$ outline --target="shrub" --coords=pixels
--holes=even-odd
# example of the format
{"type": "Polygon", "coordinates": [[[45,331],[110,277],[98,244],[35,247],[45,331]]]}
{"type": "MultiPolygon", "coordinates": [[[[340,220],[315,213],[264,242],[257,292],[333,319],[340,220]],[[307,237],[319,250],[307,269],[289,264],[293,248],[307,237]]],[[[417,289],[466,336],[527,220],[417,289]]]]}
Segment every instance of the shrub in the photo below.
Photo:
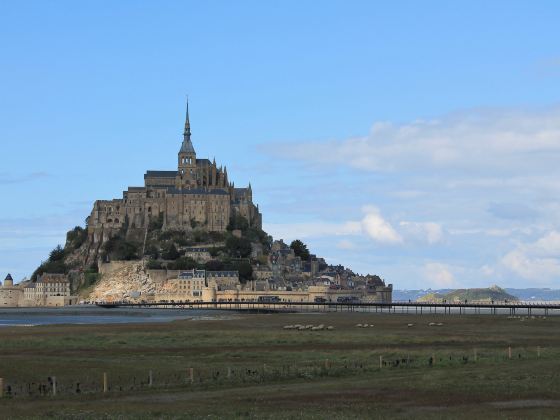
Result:
{"type": "Polygon", "coordinates": [[[198,266],[197,262],[193,259],[189,257],[182,257],[175,260],[177,261],[172,262],[167,265],[167,268],[173,270],[190,270],[198,267],[198,266]]]}
{"type": "Polygon", "coordinates": [[[78,249],[87,239],[88,233],[87,235],[87,230],[77,225],[73,230],[67,232],[66,239],[66,248],[73,250],[78,249]]]}
{"type": "Polygon", "coordinates": [[[230,256],[238,258],[245,258],[250,256],[252,249],[250,240],[246,238],[238,238],[234,236],[230,236],[226,241],[226,248],[230,256]]]}

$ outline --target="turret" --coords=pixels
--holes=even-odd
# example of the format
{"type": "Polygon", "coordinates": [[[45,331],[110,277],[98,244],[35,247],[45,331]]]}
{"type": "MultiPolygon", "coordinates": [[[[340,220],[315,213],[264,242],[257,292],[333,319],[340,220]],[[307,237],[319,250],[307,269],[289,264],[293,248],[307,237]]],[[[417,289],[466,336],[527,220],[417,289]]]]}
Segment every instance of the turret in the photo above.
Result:
{"type": "Polygon", "coordinates": [[[10,273],[9,275],[9,272],[4,281],[4,285],[5,287],[9,287],[13,286],[13,279],[10,273]]]}

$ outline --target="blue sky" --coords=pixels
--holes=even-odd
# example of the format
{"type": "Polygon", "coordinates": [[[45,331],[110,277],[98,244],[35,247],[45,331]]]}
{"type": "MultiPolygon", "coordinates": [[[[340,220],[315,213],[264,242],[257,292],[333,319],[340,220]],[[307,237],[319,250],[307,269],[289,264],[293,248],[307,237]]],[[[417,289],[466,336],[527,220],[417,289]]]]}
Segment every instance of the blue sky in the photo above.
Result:
{"type": "Polygon", "coordinates": [[[0,7],[0,136],[2,159],[0,170],[0,273],[11,272],[17,280],[29,275],[55,244],[63,243],[66,230],[84,221],[95,199],[117,198],[128,185],[141,185],[145,169],[174,169],[181,138],[186,92],[190,98],[193,141],[199,157],[216,157],[238,186],[250,183],[264,216],[265,229],[288,241],[300,236],[318,254],[362,272],[378,273],[398,288],[481,286],[491,285],[559,287],[560,270],[560,188],[558,184],[560,148],[560,31],[558,2],[472,1],[460,2],[243,2],[1,2],[0,7]]]}

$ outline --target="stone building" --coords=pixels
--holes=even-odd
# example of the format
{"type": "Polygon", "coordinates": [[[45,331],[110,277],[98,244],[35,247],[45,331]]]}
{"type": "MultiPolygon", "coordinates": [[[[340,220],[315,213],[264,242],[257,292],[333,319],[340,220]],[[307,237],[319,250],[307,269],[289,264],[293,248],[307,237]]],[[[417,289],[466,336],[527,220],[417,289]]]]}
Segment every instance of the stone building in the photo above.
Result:
{"type": "Polygon", "coordinates": [[[19,286],[14,286],[12,277],[9,273],[5,278],[3,286],[0,282],[0,307],[15,307],[19,306],[23,298],[23,289],[19,286]]]}
{"type": "Polygon", "coordinates": [[[248,221],[249,225],[261,228],[262,220],[258,207],[253,202],[251,185],[245,188],[236,188],[229,179],[226,167],[218,166],[215,160],[198,159],[192,143],[188,104],[182,142],[178,155],[177,169],[169,171],[149,170],[144,176],[144,187],[128,187],[120,199],[96,201],[88,221],[88,233],[94,236],[94,242],[103,241],[103,235],[110,236],[120,228],[145,230],[151,222],[161,223],[163,229],[173,229],[188,230],[199,227],[209,231],[221,232],[226,230],[232,216],[242,216],[248,221]]]}
{"type": "Polygon", "coordinates": [[[27,285],[23,290],[23,306],[63,306],[75,304],[78,298],[71,296],[70,283],[66,275],[62,274],[55,274],[45,273],[37,277],[37,282],[27,285]]]}

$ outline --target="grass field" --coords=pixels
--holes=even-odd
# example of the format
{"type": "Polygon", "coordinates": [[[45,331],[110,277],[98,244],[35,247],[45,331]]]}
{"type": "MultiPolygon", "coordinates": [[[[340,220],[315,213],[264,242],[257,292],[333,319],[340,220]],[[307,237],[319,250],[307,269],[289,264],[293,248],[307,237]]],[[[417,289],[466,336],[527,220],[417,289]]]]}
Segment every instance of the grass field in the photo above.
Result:
{"type": "Polygon", "coordinates": [[[471,418],[478,415],[493,418],[560,418],[560,318],[552,317],[521,320],[487,316],[422,316],[337,313],[333,314],[302,314],[236,315],[231,320],[181,321],[159,324],[143,324],[84,326],[74,325],[0,329],[0,377],[4,378],[5,397],[0,402],[0,418],[313,418],[471,418]],[[334,325],[333,331],[283,330],[285,324],[334,325]],[[57,383],[57,395],[52,397],[52,385],[48,378],[54,376],[57,383]],[[103,393],[103,373],[107,375],[108,392],[103,393]],[[373,328],[356,328],[357,323],[375,324],[373,328]],[[443,322],[442,326],[429,326],[429,322],[443,322]]]}

